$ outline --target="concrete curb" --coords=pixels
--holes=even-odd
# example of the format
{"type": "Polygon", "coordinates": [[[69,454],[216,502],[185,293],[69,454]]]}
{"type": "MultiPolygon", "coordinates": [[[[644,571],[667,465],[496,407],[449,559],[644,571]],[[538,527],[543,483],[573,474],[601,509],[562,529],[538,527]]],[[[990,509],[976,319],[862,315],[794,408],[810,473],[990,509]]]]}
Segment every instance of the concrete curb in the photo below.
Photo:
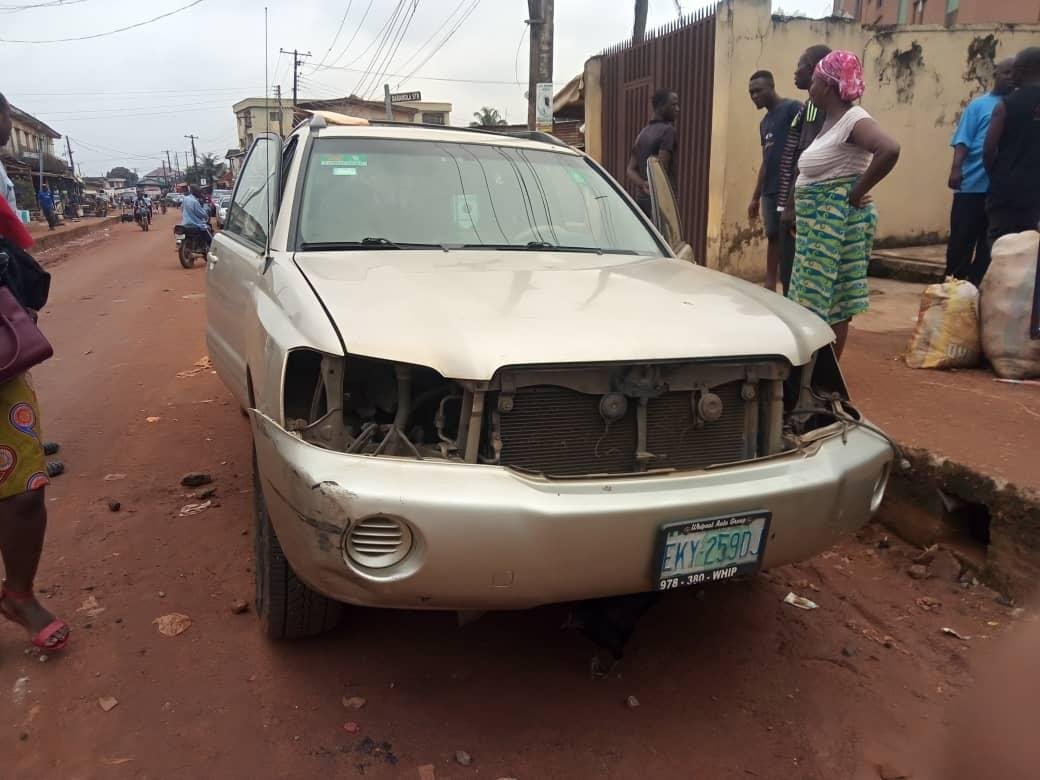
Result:
{"type": "Polygon", "coordinates": [[[945,269],[934,264],[913,259],[873,254],[869,261],[868,276],[879,278],[889,278],[906,282],[930,284],[944,281],[945,269]]]}
{"type": "Polygon", "coordinates": [[[94,220],[57,233],[48,233],[35,238],[35,244],[30,248],[30,252],[41,252],[49,250],[80,238],[98,229],[110,227],[119,223],[121,217],[117,215],[94,220]]]}
{"type": "Polygon", "coordinates": [[[979,561],[979,578],[995,589],[1018,600],[1035,597],[1040,575],[1040,493],[992,477],[967,466],[923,449],[903,448],[911,468],[893,474],[886,499],[878,515],[878,520],[908,542],[924,547],[968,535],[973,529],[966,528],[966,524],[978,524],[979,516],[988,513],[988,541],[979,561]],[[939,495],[939,490],[975,507],[974,517],[969,519],[948,510],[939,495]]]}

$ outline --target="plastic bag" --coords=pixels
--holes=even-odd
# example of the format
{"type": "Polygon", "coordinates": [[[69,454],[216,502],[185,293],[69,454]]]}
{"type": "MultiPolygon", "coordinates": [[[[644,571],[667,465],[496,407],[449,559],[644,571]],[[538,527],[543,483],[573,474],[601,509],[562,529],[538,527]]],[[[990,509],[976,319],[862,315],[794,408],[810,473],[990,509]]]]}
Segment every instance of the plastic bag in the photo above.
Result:
{"type": "Polygon", "coordinates": [[[981,313],[983,351],[998,376],[1003,378],[1022,379],[1040,377],[1040,340],[1031,339],[1029,330],[1033,304],[1040,233],[1033,230],[1001,237],[993,246],[992,261],[982,284],[980,309],[981,313]]]}
{"type": "Polygon", "coordinates": [[[978,290],[971,282],[949,278],[945,282],[928,286],[923,293],[916,327],[908,347],[905,363],[912,368],[944,369],[973,367],[979,365],[981,353],[978,301],[978,290]]]}

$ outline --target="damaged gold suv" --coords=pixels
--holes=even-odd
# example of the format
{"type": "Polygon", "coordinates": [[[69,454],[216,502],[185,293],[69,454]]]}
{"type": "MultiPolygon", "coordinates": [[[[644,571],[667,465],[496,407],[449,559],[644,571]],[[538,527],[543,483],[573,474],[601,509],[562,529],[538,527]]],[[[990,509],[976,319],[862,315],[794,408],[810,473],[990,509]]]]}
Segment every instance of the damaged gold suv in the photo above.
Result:
{"type": "Polygon", "coordinates": [[[651,163],[655,226],[611,177],[590,158],[546,136],[514,137],[474,130],[364,123],[346,127],[318,114],[283,140],[263,135],[251,146],[224,225],[208,256],[208,342],[214,366],[251,418],[255,456],[257,610],[270,636],[295,637],[320,632],[338,621],[343,603],[378,607],[459,610],[507,609],[714,582],[809,558],[866,522],[883,497],[892,448],[851,406],[830,346],[833,334],[824,322],[776,294],[693,263],[667,182],[651,163]]]}

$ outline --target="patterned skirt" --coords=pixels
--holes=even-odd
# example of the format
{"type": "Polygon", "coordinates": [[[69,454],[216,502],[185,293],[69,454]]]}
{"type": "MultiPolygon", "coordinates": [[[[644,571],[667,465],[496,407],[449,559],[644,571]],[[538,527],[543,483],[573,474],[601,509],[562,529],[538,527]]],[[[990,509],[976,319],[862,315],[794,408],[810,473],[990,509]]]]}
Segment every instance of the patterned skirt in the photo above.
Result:
{"type": "Polygon", "coordinates": [[[0,499],[6,499],[27,491],[40,489],[51,483],[46,473],[46,460],[43,450],[37,399],[29,374],[25,373],[0,385],[0,463],[0,499]]]}
{"type": "Polygon", "coordinates": [[[832,324],[847,320],[869,309],[869,295],[867,269],[877,224],[877,212],[873,203],[857,209],[849,203],[849,195],[857,179],[853,177],[827,181],[795,188],[796,238],[795,258],[788,297],[832,324]]]}

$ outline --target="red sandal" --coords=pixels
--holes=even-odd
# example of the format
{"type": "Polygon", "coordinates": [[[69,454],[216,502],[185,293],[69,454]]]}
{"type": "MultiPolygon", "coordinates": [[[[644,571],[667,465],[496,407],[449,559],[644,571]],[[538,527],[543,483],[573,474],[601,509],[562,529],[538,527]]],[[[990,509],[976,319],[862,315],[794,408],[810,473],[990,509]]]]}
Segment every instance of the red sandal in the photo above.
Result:
{"type": "MultiPolygon", "coordinates": [[[[31,638],[31,643],[39,649],[49,652],[57,652],[65,648],[68,643],[71,631],[67,623],[59,619],[55,619],[31,638]],[[50,646],[46,643],[63,629],[67,632],[60,641],[50,646]]],[[[0,589],[0,613],[9,620],[24,626],[22,622],[3,609],[3,600],[9,597],[12,601],[23,603],[35,599],[34,591],[30,591],[23,593],[10,590],[5,584],[0,589]]]]}

